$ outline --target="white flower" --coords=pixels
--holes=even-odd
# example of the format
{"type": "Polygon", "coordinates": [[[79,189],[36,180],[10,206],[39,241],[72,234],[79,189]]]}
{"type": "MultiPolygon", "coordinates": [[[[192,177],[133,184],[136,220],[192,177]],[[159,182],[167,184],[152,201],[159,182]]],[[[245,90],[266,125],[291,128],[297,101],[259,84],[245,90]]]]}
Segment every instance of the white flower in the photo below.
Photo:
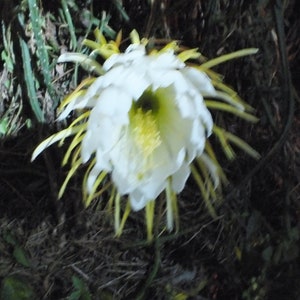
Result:
{"type": "Polygon", "coordinates": [[[228,112],[252,122],[258,121],[251,113],[253,109],[240,98],[234,90],[222,83],[222,77],[209,68],[234,58],[256,53],[257,49],[243,49],[205,62],[200,65],[188,65],[184,63],[191,59],[201,59],[201,54],[195,49],[181,50],[174,40],[159,50],[152,47],[147,39],[140,40],[137,31],[132,31],[130,35],[132,43],[123,54],[120,54],[121,32],[116,36],[116,40],[107,42],[100,30],[96,28],[95,35],[96,41],[84,40],[83,44],[94,50],[91,55],[76,53],[64,53],[58,59],[58,63],[73,61],[79,63],[86,69],[94,72],[100,77],[89,77],[82,81],[76,89],[64,99],[60,106],[60,120],[65,119],[72,111],[76,111],[77,116],[68,127],[52,135],[39,144],[32,154],[32,161],[48,147],[58,141],[61,146],[67,137],[73,136],[62,162],[63,166],[70,162],[70,168],[58,194],[58,198],[61,198],[71,177],[75,174],[83,163],[89,163],[83,180],[83,200],[87,207],[96,196],[102,195],[105,190],[111,189],[107,207],[109,212],[114,211],[115,232],[118,237],[121,233],[131,209],[139,210],[145,207],[145,217],[148,241],[152,240],[155,211],[155,199],[165,191],[167,229],[172,230],[174,224],[179,229],[179,217],[176,194],[182,191],[191,172],[208,210],[212,217],[217,217],[213,205],[220,195],[222,185],[227,183],[227,179],[219,163],[208,138],[213,132],[228,159],[233,159],[235,154],[230,142],[255,158],[259,158],[259,154],[241,139],[214,123],[209,110],[228,112]],[[99,54],[106,60],[102,66],[94,58],[94,54],[99,54]],[[129,196],[126,205],[121,205],[121,196],[129,196]],[[103,180],[110,174],[109,181],[103,180]]]}
{"type": "Polygon", "coordinates": [[[90,85],[85,94],[79,96],[67,105],[60,118],[65,118],[72,110],[86,108],[91,109],[86,132],[83,138],[81,152],[83,163],[87,162],[95,153],[96,162],[88,176],[87,185],[87,190],[91,192],[97,178],[102,171],[110,172],[114,183],[120,195],[128,195],[133,210],[139,210],[145,207],[148,202],[157,198],[162,191],[170,184],[173,192],[178,193],[182,190],[190,173],[190,163],[203,153],[206,139],[212,133],[213,121],[211,115],[204,102],[203,97],[215,96],[216,92],[208,76],[194,68],[186,66],[171,50],[162,53],[147,55],[144,46],[132,44],[123,54],[114,54],[106,60],[103,66],[105,71],[104,75],[99,77],[90,85]]]}

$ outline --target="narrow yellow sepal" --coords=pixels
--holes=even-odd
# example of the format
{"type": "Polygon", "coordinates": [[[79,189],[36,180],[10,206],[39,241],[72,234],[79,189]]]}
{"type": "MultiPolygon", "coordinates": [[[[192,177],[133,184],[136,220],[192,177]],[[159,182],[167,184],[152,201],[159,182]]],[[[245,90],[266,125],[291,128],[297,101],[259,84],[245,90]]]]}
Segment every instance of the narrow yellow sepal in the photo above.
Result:
{"type": "Polygon", "coordinates": [[[209,198],[213,200],[216,200],[217,197],[213,182],[212,182],[210,173],[209,173],[208,169],[203,161],[200,158],[196,160],[202,174],[203,181],[205,185],[209,195],[209,198]]]}
{"type": "Polygon", "coordinates": [[[66,106],[71,102],[75,100],[75,98],[80,97],[78,96],[84,95],[85,91],[83,88],[85,88],[91,85],[96,79],[95,77],[91,77],[84,79],[76,88],[74,91],[63,100],[58,109],[59,112],[61,112],[65,106],[66,106]]]}
{"type": "Polygon", "coordinates": [[[166,52],[170,50],[173,50],[174,52],[178,50],[179,46],[178,48],[178,42],[176,41],[172,41],[169,43],[160,50],[159,49],[158,53],[162,53],[166,52]]]}
{"type": "Polygon", "coordinates": [[[201,65],[202,68],[208,68],[208,69],[225,62],[233,59],[241,57],[250,55],[255,54],[257,53],[259,49],[255,48],[246,48],[248,49],[244,49],[240,50],[227,54],[221,56],[210,60],[206,62],[201,65]]]}
{"type": "Polygon", "coordinates": [[[82,130],[78,132],[74,137],[64,156],[62,163],[62,166],[65,166],[67,163],[73,150],[81,143],[84,137],[84,135],[82,134],[84,130],[82,130]]]}
{"type": "Polygon", "coordinates": [[[219,163],[214,152],[212,147],[209,141],[207,139],[205,146],[205,151],[206,153],[210,158],[213,162],[217,168],[218,170],[218,174],[220,179],[223,184],[229,184],[229,182],[227,178],[225,173],[224,173],[223,169],[219,163]]]}
{"type": "Polygon", "coordinates": [[[87,198],[85,201],[85,206],[88,207],[93,199],[94,199],[96,191],[99,186],[103,181],[106,177],[108,172],[102,171],[98,176],[92,188],[92,189],[87,198]]]}
{"type": "Polygon", "coordinates": [[[85,69],[89,72],[94,72],[98,74],[98,75],[102,75],[105,73],[101,65],[96,60],[89,56],[85,54],[80,53],[76,53],[66,52],[68,53],[63,53],[58,59],[57,63],[68,62],[73,62],[78,63],[85,69]]]}
{"type": "Polygon", "coordinates": [[[255,159],[258,159],[262,156],[248,144],[243,140],[235,135],[229,132],[225,132],[226,136],[229,141],[234,144],[245,152],[249,155],[255,159]]]}
{"type": "Polygon", "coordinates": [[[99,44],[101,46],[107,44],[107,40],[106,39],[102,33],[99,28],[96,28],[94,31],[94,35],[96,39],[96,40],[99,44]]]}
{"type": "Polygon", "coordinates": [[[197,59],[202,56],[200,52],[198,52],[198,48],[193,48],[195,49],[191,49],[183,51],[176,56],[180,59],[180,60],[184,62],[190,59],[197,59]]]}
{"type": "Polygon", "coordinates": [[[248,121],[253,122],[258,122],[258,118],[250,114],[240,110],[231,105],[224,103],[216,101],[210,100],[205,100],[205,103],[208,109],[214,109],[228,112],[238,116],[239,117],[248,121]]]}
{"type": "Polygon", "coordinates": [[[223,128],[219,127],[216,125],[214,125],[213,128],[213,133],[215,134],[219,141],[222,147],[222,149],[226,156],[229,160],[233,160],[235,157],[235,153],[234,151],[228,142],[227,137],[225,133],[226,132],[223,128]]]}
{"type": "Polygon", "coordinates": [[[114,223],[115,233],[119,232],[120,224],[120,210],[121,212],[120,202],[121,198],[119,193],[116,193],[116,195],[114,199],[115,206],[114,207],[114,223]]]}
{"type": "Polygon", "coordinates": [[[117,35],[115,42],[116,46],[119,48],[122,41],[122,30],[120,30],[117,35]]]}
{"type": "Polygon", "coordinates": [[[127,201],[124,213],[123,214],[121,222],[115,234],[117,236],[115,237],[120,237],[123,231],[123,229],[127,220],[128,217],[131,211],[131,207],[130,202],[128,199],[127,201]]]}
{"type": "Polygon", "coordinates": [[[75,134],[81,130],[82,126],[80,125],[70,128],[69,128],[62,130],[59,132],[52,135],[38,145],[34,151],[32,155],[31,161],[35,160],[37,156],[47,148],[53,144],[65,138],[75,134]]]}
{"type": "Polygon", "coordinates": [[[213,206],[211,202],[211,197],[210,199],[209,191],[205,186],[205,184],[198,171],[196,167],[192,164],[191,165],[191,171],[196,183],[197,183],[198,186],[204,201],[207,208],[210,214],[213,218],[217,218],[217,215],[213,206]]]}
{"type": "Polygon", "coordinates": [[[140,44],[140,38],[138,33],[135,29],[131,31],[130,36],[130,37],[132,44],[140,44]]]}
{"type": "Polygon", "coordinates": [[[230,97],[232,100],[233,101],[227,101],[238,107],[242,107],[247,111],[252,112],[255,110],[251,106],[240,98],[236,91],[231,88],[227,85],[225,84],[221,81],[215,81],[213,80],[212,82],[215,88],[219,90],[220,91],[218,91],[222,98],[223,95],[228,95],[229,97],[227,97],[223,100],[229,100],[230,97]]]}
{"type": "Polygon", "coordinates": [[[59,191],[58,195],[58,199],[61,199],[65,191],[67,185],[69,181],[80,166],[82,163],[82,161],[80,157],[74,164],[73,162],[71,169],[69,170],[67,175],[59,191]]]}
{"type": "Polygon", "coordinates": [[[147,202],[145,209],[146,226],[147,230],[147,240],[150,241],[153,239],[153,223],[154,217],[155,201],[153,200],[151,200],[147,202]]]}
{"type": "Polygon", "coordinates": [[[96,50],[102,46],[97,42],[89,39],[85,39],[82,41],[82,45],[83,45],[91,49],[96,50]]]}
{"type": "Polygon", "coordinates": [[[69,127],[73,127],[78,123],[84,120],[83,124],[81,125],[84,125],[85,124],[87,128],[87,119],[89,116],[91,112],[92,111],[87,111],[81,114],[71,123],[69,127]]]}
{"type": "Polygon", "coordinates": [[[171,179],[169,179],[168,182],[166,189],[166,204],[167,224],[167,229],[170,231],[172,231],[174,227],[174,222],[176,230],[178,230],[179,224],[178,210],[177,199],[176,195],[173,190],[171,186],[171,179]]]}

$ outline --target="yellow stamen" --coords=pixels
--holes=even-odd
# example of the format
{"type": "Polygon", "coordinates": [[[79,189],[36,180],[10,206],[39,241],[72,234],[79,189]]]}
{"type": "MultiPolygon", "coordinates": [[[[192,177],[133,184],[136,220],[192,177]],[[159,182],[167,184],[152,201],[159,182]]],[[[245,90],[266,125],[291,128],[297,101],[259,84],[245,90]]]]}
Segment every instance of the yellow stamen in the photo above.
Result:
{"type": "Polygon", "coordinates": [[[156,120],[153,114],[152,110],[144,111],[139,107],[135,112],[132,119],[133,129],[133,133],[135,142],[142,154],[146,160],[161,143],[160,133],[157,124],[156,120]]]}

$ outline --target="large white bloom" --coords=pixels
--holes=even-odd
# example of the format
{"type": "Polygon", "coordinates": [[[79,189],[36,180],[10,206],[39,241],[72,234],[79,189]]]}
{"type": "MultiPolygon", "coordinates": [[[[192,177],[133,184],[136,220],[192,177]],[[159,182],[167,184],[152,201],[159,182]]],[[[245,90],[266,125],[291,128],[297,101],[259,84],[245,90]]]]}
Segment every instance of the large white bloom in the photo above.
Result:
{"type": "Polygon", "coordinates": [[[147,56],[144,45],[131,44],[125,53],[113,55],[105,61],[103,67],[105,71],[104,75],[97,78],[89,87],[84,95],[79,96],[66,107],[59,118],[65,118],[73,109],[90,108],[91,112],[89,117],[87,130],[83,139],[81,154],[83,162],[87,162],[95,153],[96,162],[88,176],[87,187],[90,193],[97,178],[102,171],[111,172],[112,179],[120,195],[129,195],[132,209],[137,210],[144,208],[148,201],[153,200],[171,183],[173,192],[178,193],[182,190],[190,173],[190,164],[195,158],[203,153],[206,139],[212,132],[213,121],[210,113],[206,107],[202,97],[215,96],[216,92],[210,80],[206,74],[186,65],[174,55],[172,50],[147,56]]]}
{"type": "Polygon", "coordinates": [[[140,40],[136,31],[132,31],[130,35],[132,43],[123,54],[120,54],[121,32],[116,36],[116,40],[107,42],[100,29],[94,31],[96,40],[84,40],[83,44],[94,50],[90,55],[79,53],[64,53],[58,58],[58,62],[76,62],[100,77],[89,77],[82,81],[76,89],[61,102],[59,120],[65,119],[74,109],[77,116],[68,127],[50,136],[38,145],[32,156],[32,161],[48,147],[57,142],[62,145],[66,138],[73,136],[62,162],[63,166],[70,162],[70,168],[58,194],[58,198],[62,197],[69,181],[83,163],[89,163],[83,180],[83,199],[86,206],[96,197],[112,186],[107,208],[110,212],[113,207],[116,236],[120,235],[131,209],[139,210],[145,207],[145,216],[148,240],[153,239],[153,230],[155,210],[155,199],[165,191],[167,229],[172,230],[174,224],[178,230],[179,222],[176,194],[182,191],[189,175],[192,174],[208,210],[212,217],[217,217],[212,202],[218,199],[222,184],[228,181],[207,138],[213,132],[228,159],[233,159],[235,154],[230,142],[255,158],[259,158],[259,154],[242,140],[213,122],[209,109],[228,112],[252,122],[258,121],[251,113],[253,109],[238,97],[236,92],[222,82],[222,77],[211,70],[214,66],[234,58],[256,53],[257,49],[243,49],[205,62],[200,65],[188,65],[184,63],[191,59],[199,59],[202,55],[195,49],[183,50],[173,41],[158,51],[149,44],[147,39],[140,40]],[[102,56],[106,60],[103,66],[96,61],[94,54],[102,56]],[[125,206],[121,205],[121,198],[124,194],[129,199],[125,206]],[[110,181],[103,180],[110,174],[110,181]]]}

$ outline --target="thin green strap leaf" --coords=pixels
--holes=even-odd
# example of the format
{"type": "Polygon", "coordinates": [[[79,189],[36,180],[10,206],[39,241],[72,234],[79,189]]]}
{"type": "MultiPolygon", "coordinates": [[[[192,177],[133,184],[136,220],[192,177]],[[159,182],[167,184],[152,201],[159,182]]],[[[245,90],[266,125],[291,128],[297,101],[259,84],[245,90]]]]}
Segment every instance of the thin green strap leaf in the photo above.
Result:
{"type": "Polygon", "coordinates": [[[67,23],[68,23],[69,32],[71,36],[71,46],[70,48],[74,50],[76,49],[78,45],[77,40],[75,33],[76,32],[72,19],[72,17],[69,10],[67,1],[65,0],[61,0],[63,11],[65,15],[67,23]]]}
{"type": "Polygon", "coordinates": [[[129,22],[130,20],[130,18],[125,10],[125,9],[122,4],[122,1],[114,0],[113,1],[113,2],[116,7],[118,11],[126,22],[129,22]]]}
{"type": "Polygon", "coordinates": [[[41,64],[41,72],[43,76],[44,82],[47,88],[47,90],[55,105],[55,107],[58,103],[58,100],[52,82],[51,72],[48,53],[43,34],[42,29],[41,21],[41,17],[39,13],[39,9],[37,5],[37,0],[28,0],[28,4],[30,15],[30,19],[34,36],[36,43],[37,54],[41,64]]]}
{"type": "Polygon", "coordinates": [[[34,82],[35,76],[34,78],[31,66],[31,59],[28,47],[26,43],[23,39],[19,38],[21,49],[23,64],[24,74],[26,85],[28,96],[30,103],[32,109],[38,122],[45,122],[45,119],[44,114],[39,104],[34,82]]]}

